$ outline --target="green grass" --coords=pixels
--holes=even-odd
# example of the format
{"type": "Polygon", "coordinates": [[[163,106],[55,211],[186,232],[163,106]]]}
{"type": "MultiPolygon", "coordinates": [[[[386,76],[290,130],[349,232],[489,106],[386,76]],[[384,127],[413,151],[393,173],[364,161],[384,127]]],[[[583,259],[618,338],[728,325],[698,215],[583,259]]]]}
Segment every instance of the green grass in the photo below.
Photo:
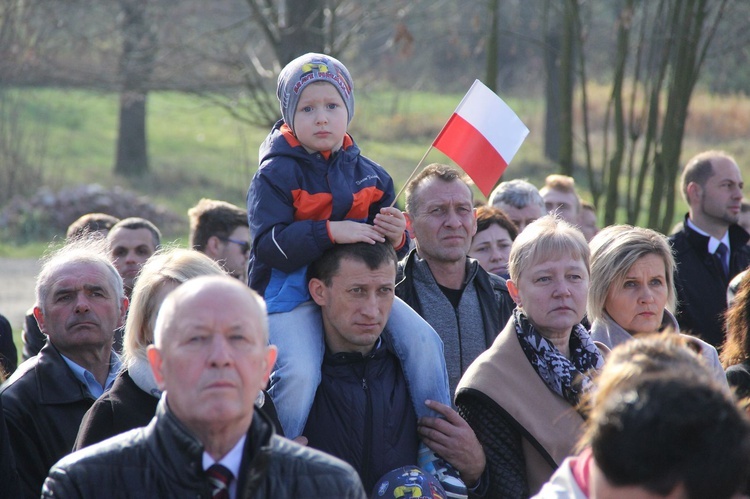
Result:
{"type": "MultiPolygon", "coordinates": [[[[225,112],[193,96],[172,92],[149,93],[147,130],[151,173],[137,179],[125,179],[112,173],[116,142],[119,95],[89,91],[46,89],[22,89],[11,92],[24,100],[22,119],[31,133],[46,137],[43,184],[54,189],[79,183],[97,183],[107,186],[120,185],[145,195],[181,215],[201,197],[212,197],[243,205],[247,188],[258,163],[258,147],[269,130],[238,123],[225,112]]],[[[365,154],[381,164],[391,173],[398,189],[402,186],[463,95],[446,95],[418,92],[372,91],[357,94],[357,110],[350,130],[365,154]]],[[[708,148],[723,148],[736,156],[741,167],[750,173],[750,150],[740,125],[735,124],[724,137],[716,137],[717,126],[712,109],[721,106],[733,111],[737,121],[750,114],[750,104],[733,96],[719,101],[717,97],[696,95],[682,155],[685,159],[697,151],[708,148]]],[[[518,100],[503,96],[532,131],[505,174],[507,178],[524,177],[537,184],[557,168],[543,156],[543,102],[538,99],[518,100]]],[[[41,247],[37,242],[17,248],[11,240],[0,243],[0,256],[36,255],[41,247]]],[[[441,152],[432,150],[424,163],[449,161],[441,152]]],[[[594,161],[600,161],[600,152],[594,151],[594,161]]],[[[580,172],[580,182],[586,186],[584,174],[580,172]]]]}

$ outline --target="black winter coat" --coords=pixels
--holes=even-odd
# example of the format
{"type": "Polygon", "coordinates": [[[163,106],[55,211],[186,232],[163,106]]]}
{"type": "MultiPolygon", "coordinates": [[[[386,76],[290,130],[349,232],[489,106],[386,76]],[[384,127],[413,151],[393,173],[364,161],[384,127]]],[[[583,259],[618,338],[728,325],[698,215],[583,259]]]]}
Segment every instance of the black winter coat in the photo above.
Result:
{"type": "MultiPolygon", "coordinates": [[[[107,497],[136,498],[212,498],[211,486],[202,466],[203,445],[176,418],[167,407],[167,398],[162,397],[155,417],[147,427],[135,429],[71,454],[54,466],[45,482],[41,497],[70,499],[107,497]]],[[[339,460],[276,435],[270,422],[256,410],[247,436],[237,486],[237,498],[365,498],[364,492],[355,471],[339,460]]]]}
{"type": "Polygon", "coordinates": [[[0,388],[4,414],[25,497],[39,498],[42,485],[52,465],[71,451],[83,416],[95,400],[85,385],[76,378],[58,351],[51,343],[47,342],[38,355],[21,364],[13,375],[0,388]]]}
{"type": "Polygon", "coordinates": [[[746,245],[750,235],[736,224],[729,227],[730,255],[729,276],[725,277],[718,261],[713,255],[708,253],[708,238],[688,227],[686,215],[682,230],[670,237],[677,265],[675,276],[678,304],[676,316],[681,332],[699,337],[718,349],[724,341],[723,314],[727,307],[727,290],[730,280],[750,265],[750,247],[746,245]]]}

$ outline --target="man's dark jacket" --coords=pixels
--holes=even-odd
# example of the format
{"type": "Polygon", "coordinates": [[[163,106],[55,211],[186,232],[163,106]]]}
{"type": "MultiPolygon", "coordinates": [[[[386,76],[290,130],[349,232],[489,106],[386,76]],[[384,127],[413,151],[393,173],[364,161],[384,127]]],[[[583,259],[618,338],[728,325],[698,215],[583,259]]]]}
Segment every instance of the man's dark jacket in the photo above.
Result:
{"type": "Polygon", "coordinates": [[[723,323],[723,314],[727,307],[727,290],[729,283],[733,277],[750,265],[750,248],[746,244],[750,237],[741,227],[735,224],[729,227],[730,252],[729,277],[725,276],[718,260],[714,255],[708,253],[708,244],[709,238],[688,227],[686,215],[683,225],[683,229],[670,237],[677,265],[675,280],[678,304],[676,317],[683,333],[695,335],[718,348],[722,345],[724,338],[723,323]]]}
{"type": "Polygon", "coordinates": [[[380,478],[386,473],[401,466],[416,465],[418,450],[417,418],[399,360],[383,338],[369,355],[345,352],[333,354],[326,350],[321,370],[322,378],[311,409],[303,435],[308,438],[308,445],[338,457],[352,465],[358,473],[368,493],[380,478]]]}
{"type": "MultiPolygon", "coordinates": [[[[475,285],[480,303],[486,346],[490,346],[500,331],[504,328],[511,316],[515,305],[510,296],[504,279],[484,271],[476,260],[467,258],[467,285],[475,285]]],[[[417,257],[416,250],[412,250],[406,258],[399,262],[396,283],[396,295],[409,305],[421,316],[429,322],[429,311],[423,310],[414,285],[413,276],[413,270],[414,262],[417,257]]]]}
{"type": "MultiPolygon", "coordinates": [[[[83,449],[67,456],[53,467],[42,491],[42,497],[83,498],[114,497],[152,498],[212,498],[211,486],[202,466],[203,445],[187,429],[167,407],[168,397],[163,396],[158,406],[156,416],[147,427],[138,428],[83,449]]],[[[237,498],[284,498],[288,497],[323,498],[365,498],[362,486],[354,470],[342,461],[275,435],[272,424],[256,410],[245,443],[237,486],[237,498]]]]}
{"type": "Polygon", "coordinates": [[[42,485],[52,465],[71,451],[83,416],[95,400],[85,385],[76,378],[58,351],[51,343],[47,342],[38,355],[22,363],[11,377],[0,388],[4,413],[9,435],[25,497],[39,497],[42,485]]]}

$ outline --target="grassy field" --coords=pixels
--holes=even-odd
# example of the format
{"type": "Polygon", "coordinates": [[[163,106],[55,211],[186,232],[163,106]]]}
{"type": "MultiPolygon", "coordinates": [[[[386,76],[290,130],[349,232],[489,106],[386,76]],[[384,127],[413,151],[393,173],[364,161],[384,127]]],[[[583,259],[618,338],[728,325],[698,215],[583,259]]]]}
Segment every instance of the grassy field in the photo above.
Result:
{"type": "MultiPolygon", "coordinates": [[[[239,123],[220,110],[195,97],[176,93],[153,93],[149,95],[147,127],[151,173],[136,180],[125,179],[112,174],[117,127],[118,95],[83,91],[46,89],[22,89],[12,94],[22,100],[21,121],[31,132],[45,137],[41,183],[53,189],[80,183],[98,183],[105,186],[119,185],[147,196],[181,215],[201,197],[217,198],[244,205],[246,191],[258,162],[257,151],[268,130],[239,123]]],[[[385,166],[394,178],[397,188],[401,187],[459,101],[462,96],[401,92],[361,93],[357,94],[357,110],[350,130],[365,154],[385,166]]],[[[683,153],[684,159],[705,148],[722,148],[734,155],[750,179],[750,146],[746,140],[750,116],[750,99],[735,97],[719,97],[695,94],[683,153]]],[[[557,168],[542,155],[543,105],[539,100],[514,100],[508,97],[507,101],[532,131],[506,173],[505,178],[525,177],[538,184],[557,168]]],[[[0,256],[30,256],[40,254],[47,245],[41,242],[17,247],[12,240],[0,242],[0,256]]],[[[595,114],[602,115],[606,93],[601,89],[593,89],[590,96],[595,114]]],[[[428,162],[449,160],[434,149],[427,158],[428,162]]],[[[584,172],[576,178],[585,185],[584,172]]],[[[684,206],[678,206],[678,213],[684,210],[684,206]]]]}

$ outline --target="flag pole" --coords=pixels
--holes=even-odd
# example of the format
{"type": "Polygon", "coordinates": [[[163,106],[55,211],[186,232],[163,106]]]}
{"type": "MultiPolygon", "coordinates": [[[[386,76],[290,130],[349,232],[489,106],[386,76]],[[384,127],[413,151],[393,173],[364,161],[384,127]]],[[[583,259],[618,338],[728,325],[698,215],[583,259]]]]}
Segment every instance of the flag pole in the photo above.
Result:
{"type": "MultiPolygon", "coordinates": [[[[393,207],[396,203],[398,199],[410,182],[415,175],[430,152],[433,148],[435,143],[440,137],[443,133],[451,120],[450,118],[443,126],[440,131],[416,166],[407,179],[404,183],[403,187],[399,190],[390,206],[393,207]]],[[[460,102],[459,105],[456,109],[462,104],[460,102]]],[[[464,96],[461,102],[463,102],[464,96]]]]}
{"type": "Polygon", "coordinates": [[[397,201],[400,196],[408,185],[411,180],[415,175],[425,160],[427,156],[433,148],[433,145],[431,144],[415,168],[404,183],[402,188],[399,190],[390,206],[393,207],[397,201]]]}

